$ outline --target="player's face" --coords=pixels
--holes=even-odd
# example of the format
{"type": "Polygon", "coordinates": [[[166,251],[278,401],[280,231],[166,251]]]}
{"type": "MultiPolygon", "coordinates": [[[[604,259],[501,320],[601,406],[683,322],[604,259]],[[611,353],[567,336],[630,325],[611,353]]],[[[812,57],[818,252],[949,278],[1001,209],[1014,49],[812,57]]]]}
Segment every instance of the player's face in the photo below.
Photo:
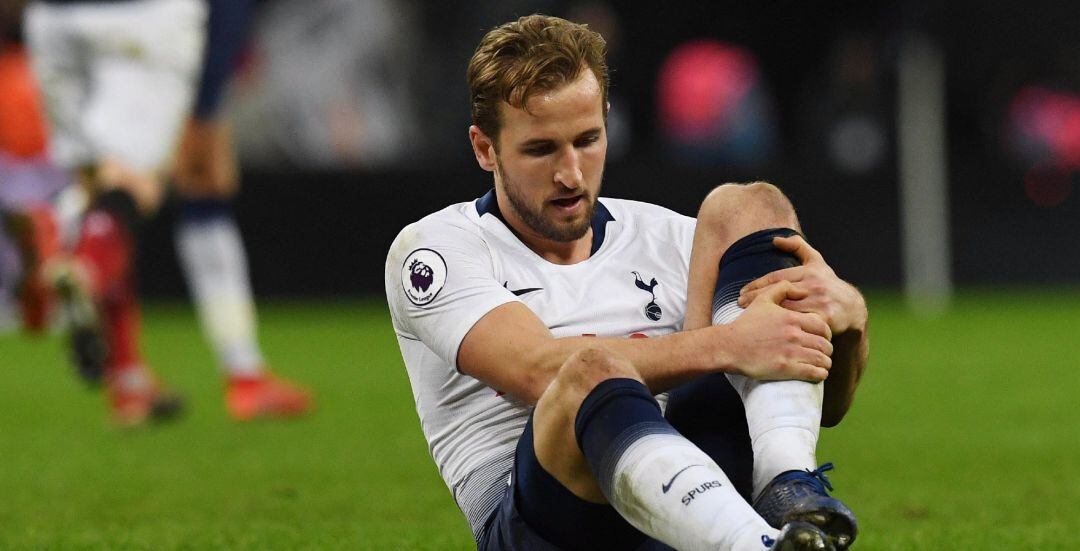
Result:
{"type": "Polygon", "coordinates": [[[600,85],[591,70],[584,70],[577,80],[553,91],[535,95],[527,101],[528,110],[513,108],[506,104],[501,105],[501,127],[498,151],[495,155],[495,180],[503,213],[518,231],[528,231],[535,237],[557,242],[572,242],[587,235],[601,185],[607,145],[600,85]]]}

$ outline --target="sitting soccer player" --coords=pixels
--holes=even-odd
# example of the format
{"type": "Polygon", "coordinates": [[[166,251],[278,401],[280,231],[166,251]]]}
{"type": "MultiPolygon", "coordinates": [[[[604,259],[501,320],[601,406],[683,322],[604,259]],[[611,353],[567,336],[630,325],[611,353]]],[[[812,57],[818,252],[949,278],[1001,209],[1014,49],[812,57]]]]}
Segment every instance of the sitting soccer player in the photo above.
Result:
{"type": "Polygon", "coordinates": [[[606,150],[607,75],[603,38],[584,27],[558,18],[534,15],[500,26],[484,36],[467,69],[474,124],[468,131],[478,165],[494,174],[494,189],[478,200],[452,205],[404,228],[391,247],[384,270],[387,298],[424,432],[440,472],[470,524],[479,549],[845,549],[856,537],[856,521],[850,510],[827,493],[823,467],[815,469],[819,426],[836,424],[846,412],[867,358],[866,305],[857,290],[841,280],[801,237],[793,207],[776,187],[763,183],[720,186],[706,197],[696,221],[652,204],[599,197],[606,150]],[[671,390],[667,414],[654,396],[671,390]]]}

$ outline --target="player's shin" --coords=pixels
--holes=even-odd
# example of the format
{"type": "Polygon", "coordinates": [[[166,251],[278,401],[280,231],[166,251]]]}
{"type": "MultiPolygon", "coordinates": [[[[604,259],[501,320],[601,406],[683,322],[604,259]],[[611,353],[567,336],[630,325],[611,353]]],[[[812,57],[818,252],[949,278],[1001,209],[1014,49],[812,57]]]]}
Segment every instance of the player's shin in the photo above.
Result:
{"type": "Polygon", "coordinates": [[[73,256],[85,266],[93,296],[101,298],[112,286],[124,284],[131,274],[134,264],[133,258],[136,248],[136,235],[141,219],[134,200],[127,192],[117,189],[101,193],[96,197],[82,220],[73,256]]]}
{"type": "Polygon", "coordinates": [[[576,417],[575,432],[586,459],[608,501],[627,521],[646,534],[675,548],[686,550],[707,549],[766,550],[778,532],[766,524],[736,491],[722,470],[703,452],[675,431],[661,415],[658,404],[643,384],[632,379],[610,379],[597,386],[584,400],[576,417]]]}
{"type": "Polygon", "coordinates": [[[795,470],[806,471],[815,469],[816,463],[816,448],[819,434],[822,393],[822,385],[796,381],[757,381],[738,375],[728,375],[730,382],[743,399],[754,456],[753,477],[753,494],[756,498],[765,487],[780,473],[795,470]]]}
{"type": "Polygon", "coordinates": [[[228,203],[220,200],[186,201],[181,207],[175,232],[177,249],[189,288],[194,298],[203,328],[214,349],[219,361],[231,376],[249,376],[257,374],[262,369],[263,359],[257,343],[254,307],[243,243],[228,203]]]}
{"type": "MultiPolygon", "coordinates": [[[[743,400],[754,456],[753,479],[753,494],[755,498],[778,474],[793,470],[813,470],[816,465],[816,449],[820,426],[823,385],[796,381],[758,381],[730,373],[727,378],[743,400]]],[[[738,304],[739,291],[747,283],[772,271],[798,265],[798,261],[790,254],[776,248],[772,243],[773,237],[794,235],[796,231],[788,229],[772,229],[754,233],[735,242],[723,255],[713,303],[713,324],[724,324],[733,322],[743,310],[738,304]]]]}
{"type": "MultiPolygon", "coordinates": [[[[114,329],[102,325],[100,308],[104,303],[128,292],[133,275],[136,231],[140,218],[134,199],[123,190],[115,189],[98,194],[78,224],[76,243],[70,257],[57,255],[43,266],[45,277],[63,304],[72,358],[81,377],[92,383],[100,381],[106,369],[110,353],[105,334],[119,334],[114,329]]],[[[113,323],[106,319],[106,325],[113,323]]]]}

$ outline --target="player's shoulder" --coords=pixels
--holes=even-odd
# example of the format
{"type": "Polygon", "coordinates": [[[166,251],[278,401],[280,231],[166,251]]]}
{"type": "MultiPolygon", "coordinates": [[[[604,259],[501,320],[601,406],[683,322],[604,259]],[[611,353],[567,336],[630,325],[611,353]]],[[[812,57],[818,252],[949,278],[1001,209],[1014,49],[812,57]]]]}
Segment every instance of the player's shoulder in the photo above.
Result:
{"type": "Polygon", "coordinates": [[[427,215],[412,224],[417,226],[437,228],[442,227],[456,227],[475,230],[477,226],[477,216],[476,212],[475,201],[466,201],[453,204],[427,215]]]}
{"type": "Polygon", "coordinates": [[[615,241],[636,250],[652,251],[658,254],[682,253],[690,251],[697,220],[660,205],[633,200],[604,198],[600,200],[608,210],[616,224],[613,228],[615,241]]]}
{"type": "Polygon", "coordinates": [[[420,244],[473,237],[480,237],[481,229],[478,224],[473,202],[469,201],[450,205],[438,211],[429,214],[416,221],[405,226],[398,234],[391,248],[408,247],[414,244],[420,244]]]}
{"type": "Polygon", "coordinates": [[[599,200],[609,211],[613,219],[637,226],[669,225],[676,227],[694,227],[695,219],[660,205],[634,200],[603,197],[599,200]]]}

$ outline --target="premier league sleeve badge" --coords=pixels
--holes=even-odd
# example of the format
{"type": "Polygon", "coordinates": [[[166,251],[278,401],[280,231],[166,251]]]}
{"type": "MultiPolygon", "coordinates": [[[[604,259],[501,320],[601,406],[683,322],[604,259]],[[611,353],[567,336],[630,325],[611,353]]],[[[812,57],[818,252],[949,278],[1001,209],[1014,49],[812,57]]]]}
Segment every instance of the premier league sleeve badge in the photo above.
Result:
{"type": "Polygon", "coordinates": [[[434,300],[445,285],[447,273],[447,267],[444,259],[439,253],[431,249],[422,248],[414,251],[407,256],[401,268],[401,279],[403,291],[408,299],[417,306],[426,306],[434,300]]]}

